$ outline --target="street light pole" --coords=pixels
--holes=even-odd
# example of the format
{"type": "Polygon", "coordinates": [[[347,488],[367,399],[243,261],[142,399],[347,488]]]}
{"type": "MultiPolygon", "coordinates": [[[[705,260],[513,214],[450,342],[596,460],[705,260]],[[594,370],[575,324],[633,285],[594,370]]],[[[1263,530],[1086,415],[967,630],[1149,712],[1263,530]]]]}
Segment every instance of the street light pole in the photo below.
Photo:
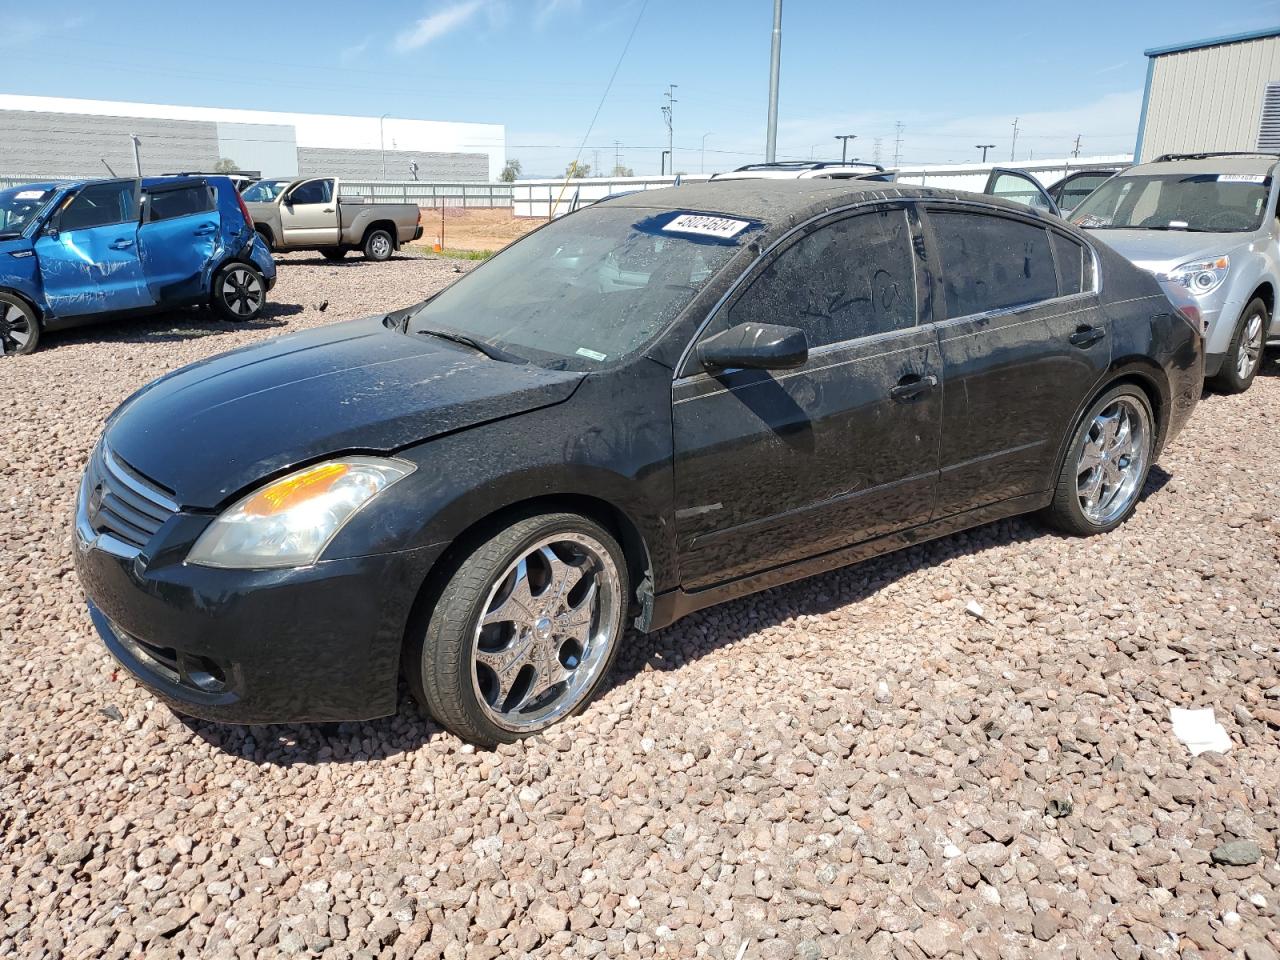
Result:
{"type": "Polygon", "coordinates": [[[384,114],[379,117],[380,133],[380,145],[382,176],[382,180],[386,181],[386,159],[385,144],[384,121],[390,114],[384,114]]]}
{"type": "Polygon", "coordinates": [[[701,146],[700,173],[705,173],[705,146],[706,138],[711,135],[711,131],[702,135],[701,146]]]}
{"type": "Polygon", "coordinates": [[[982,155],[981,162],[985,163],[987,158],[987,151],[995,146],[994,144],[979,144],[974,146],[982,151],[982,155]]]}
{"type": "Polygon", "coordinates": [[[774,0],[774,18],[772,34],[767,131],[766,142],[766,162],[771,163],[775,162],[780,68],[780,57],[782,22],[782,0],[774,0]]]}
{"type": "Polygon", "coordinates": [[[140,178],[142,174],[141,170],[140,155],[140,137],[136,134],[130,134],[130,138],[132,143],[135,161],[135,167],[136,175],[140,178]]]}
{"type": "Polygon", "coordinates": [[[847,162],[847,144],[849,140],[856,139],[856,135],[850,134],[845,135],[836,135],[834,138],[842,141],[842,164],[847,162]]]}

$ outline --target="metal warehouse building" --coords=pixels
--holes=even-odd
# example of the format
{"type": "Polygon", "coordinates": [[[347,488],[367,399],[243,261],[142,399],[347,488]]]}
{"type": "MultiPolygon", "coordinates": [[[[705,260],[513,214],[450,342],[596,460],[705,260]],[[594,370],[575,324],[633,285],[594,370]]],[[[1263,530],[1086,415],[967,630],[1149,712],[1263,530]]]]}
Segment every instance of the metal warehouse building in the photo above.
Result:
{"type": "Polygon", "coordinates": [[[321,173],[362,180],[413,180],[410,163],[417,163],[416,179],[439,181],[487,181],[496,179],[505,161],[505,128],[499,124],[451,122],[396,118],[284,113],[0,94],[0,174],[49,177],[104,176],[108,166],[121,176],[134,173],[133,134],[138,136],[142,173],[149,175],[186,170],[210,171],[220,159],[231,159],[239,169],[259,171],[265,176],[291,176],[321,173]]]}
{"type": "Polygon", "coordinates": [[[1280,152],[1280,27],[1147,50],[1148,71],[1135,155],[1141,163],[1166,153],[1266,150],[1280,152]]]}

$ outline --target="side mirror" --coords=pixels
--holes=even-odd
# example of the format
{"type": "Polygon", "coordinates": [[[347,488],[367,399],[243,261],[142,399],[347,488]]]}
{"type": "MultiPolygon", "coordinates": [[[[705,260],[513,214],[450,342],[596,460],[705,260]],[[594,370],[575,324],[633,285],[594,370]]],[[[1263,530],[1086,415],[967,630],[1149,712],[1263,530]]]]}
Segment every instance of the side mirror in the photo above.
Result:
{"type": "Polygon", "coordinates": [[[794,327],[770,324],[744,323],[717,334],[699,343],[696,350],[699,359],[707,369],[791,369],[802,365],[808,360],[808,343],[804,331],[794,327]]]}
{"type": "Polygon", "coordinates": [[[56,219],[50,219],[41,230],[41,234],[53,240],[57,240],[60,232],[56,219]]]}

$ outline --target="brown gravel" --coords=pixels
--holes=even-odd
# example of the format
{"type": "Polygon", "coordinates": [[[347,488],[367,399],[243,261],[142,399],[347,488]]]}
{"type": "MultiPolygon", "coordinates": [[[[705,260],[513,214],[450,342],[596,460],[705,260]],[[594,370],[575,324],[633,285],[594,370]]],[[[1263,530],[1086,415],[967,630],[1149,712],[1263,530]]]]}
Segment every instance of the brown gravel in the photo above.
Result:
{"type": "Polygon", "coordinates": [[[1279,952],[1280,842],[1280,478],[1280,376],[1274,363],[1246,397],[1206,397],[1186,435],[1166,453],[1135,519],[1111,535],[1086,541],[1058,538],[1025,521],[1003,522],[696,615],[628,649],[613,687],[583,715],[544,736],[491,753],[473,750],[422,719],[406,695],[395,718],[326,727],[232,728],[179,720],[116,668],[92,633],[68,554],[68,521],[81,466],[107,412],[138,385],[182,363],[286,331],[403,305],[453,276],[453,263],[413,259],[335,266],[301,254],[285,262],[269,319],[241,329],[193,313],[51,337],[37,356],[0,362],[8,413],[0,437],[0,956],[43,957],[602,957],[697,956],[770,960],[828,957],[1271,957],[1279,952]],[[1230,752],[1192,757],[1171,733],[1169,706],[1212,706],[1234,742],[1230,752]]]}

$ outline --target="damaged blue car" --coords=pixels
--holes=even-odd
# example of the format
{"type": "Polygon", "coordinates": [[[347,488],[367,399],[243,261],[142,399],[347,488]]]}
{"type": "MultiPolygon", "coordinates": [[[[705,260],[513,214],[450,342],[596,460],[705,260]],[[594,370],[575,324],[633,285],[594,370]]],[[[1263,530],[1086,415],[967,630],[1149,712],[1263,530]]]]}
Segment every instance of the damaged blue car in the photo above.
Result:
{"type": "Polygon", "coordinates": [[[230,179],[218,176],[167,177],[34,183],[0,190],[0,355],[28,354],[37,348],[42,331],[76,326],[130,314],[188,306],[209,306],[226,320],[242,322],[258,318],[275,281],[275,266],[268,250],[254,231],[252,218],[230,179]]]}

